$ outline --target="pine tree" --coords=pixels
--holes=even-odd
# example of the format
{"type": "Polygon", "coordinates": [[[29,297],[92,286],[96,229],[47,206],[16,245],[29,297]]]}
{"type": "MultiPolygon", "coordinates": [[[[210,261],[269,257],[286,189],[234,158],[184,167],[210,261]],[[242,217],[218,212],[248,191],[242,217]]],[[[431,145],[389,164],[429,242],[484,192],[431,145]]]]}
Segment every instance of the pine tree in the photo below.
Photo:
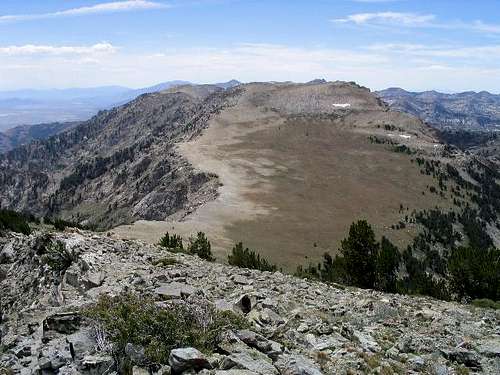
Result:
{"type": "Polygon", "coordinates": [[[380,245],[380,249],[378,252],[376,262],[376,287],[377,289],[389,292],[395,292],[396,290],[397,272],[401,258],[398,248],[389,241],[386,237],[382,237],[380,245]]]}
{"type": "Polygon", "coordinates": [[[373,230],[366,220],[361,220],[352,224],[350,228],[348,237],[341,242],[341,252],[344,258],[347,281],[352,285],[364,288],[373,288],[375,283],[376,267],[376,262],[379,245],[375,239],[375,235],[373,230]]]}
{"type": "Polygon", "coordinates": [[[210,261],[214,261],[215,259],[212,254],[211,249],[211,245],[209,241],[204,233],[200,231],[195,238],[190,238],[190,243],[188,248],[188,252],[194,255],[198,255],[201,258],[210,261]]]}

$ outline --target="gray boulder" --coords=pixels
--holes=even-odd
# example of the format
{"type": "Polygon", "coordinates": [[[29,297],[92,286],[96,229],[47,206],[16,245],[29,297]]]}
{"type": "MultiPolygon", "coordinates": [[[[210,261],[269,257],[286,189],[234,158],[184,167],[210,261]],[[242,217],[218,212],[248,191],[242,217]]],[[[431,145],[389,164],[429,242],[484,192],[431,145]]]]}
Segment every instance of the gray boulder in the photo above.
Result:
{"type": "Polygon", "coordinates": [[[194,348],[189,347],[183,348],[173,349],[170,353],[169,360],[169,364],[171,368],[173,373],[181,373],[187,370],[193,370],[198,371],[202,369],[210,369],[211,365],[207,359],[201,352],[194,348]]]}
{"type": "Polygon", "coordinates": [[[471,351],[461,348],[458,348],[450,350],[441,350],[441,352],[445,358],[451,361],[461,364],[465,365],[467,367],[480,369],[481,365],[479,356],[475,353],[471,351]]]}
{"type": "Polygon", "coordinates": [[[256,333],[252,331],[246,330],[241,330],[236,332],[236,336],[242,341],[249,346],[254,348],[274,359],[283,352],[282,345],[274,341],[267,339],[263,336],[256,333]]]}
{"type": "Polygon", "coordinates": [[[221,366],[223,370],[234,369],[249,370],[262,375],[267,375],[278,374],[278,370],[273,366],[270,359],[259,352],[245,351],[246,352],[233,353],[224,359],[221,366]]]}
{"type": "Polygon", "coordinates": [[[487,340],[478,346],[477,351],[483,355],[488,357],[495,358],[500,358],[500,335],[499,337],[487,340]]]}
{"type": "Polygon", "coordinates": [[[105,373],[109,373],[114,367],[114,361],[112,357],[108,355],[90,355],[85,357],[82,362],[82,369],[85,374],[92,375],[100,375],[105,373]]]}
{"type": "Polygon", "coordinates": [[[160,286],[153,291],[161,297],[167,299],[177,299],[183,297],[188,297],[196,292],[195,288],[187,284],[177,282],[173,282],[168,284],[160,284],[160,286]]]}
{"type": "Polygon", "coordinates": [[[144,363],[145,359],[145,349],[141,346],[135,345],[131,343],[127,343],[125,347],[125,354],[130,358],[132,362],[136,364],[140,364],[144,363]]]}
{"type": "Polygon", "coordinates": [[[322,373],[318,367],[309,359],[303,356],[299,355],[290,355],[281,355],[275,364],[280,371],[280,375],[322,375],[322,373]]]}

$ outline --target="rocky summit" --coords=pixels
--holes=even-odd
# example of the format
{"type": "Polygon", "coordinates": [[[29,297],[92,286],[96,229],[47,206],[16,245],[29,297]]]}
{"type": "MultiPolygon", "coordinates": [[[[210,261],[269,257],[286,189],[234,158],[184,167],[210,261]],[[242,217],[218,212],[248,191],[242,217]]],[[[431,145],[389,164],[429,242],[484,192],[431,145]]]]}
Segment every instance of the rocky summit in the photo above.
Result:
{"type": "Polygon", "coordinates": [[[158,309],[170,309],[180,304],[198,307],[208,305],[220,312],[232,311],[249,325],[240,329],[219,328],[215,350],[208,352],[190,346],[178,347],[170,351],[168,363],[154,367],[144,364],[145,348],[124,339],[124,352],[132,374],[216,374],[220,375],[283,374],[289,375],[426,373],[435,374],[500,373],[500,310],[485,309],[427,298],[396,295],[301,279],[278,272],[263,272],[238,268],[206,261],[190,255],[169,253],[163,248],[138,241],[115,239],[85,231],[74,230],[49,234],[37,231],[30,235],[11,233],[0,239],[0,287],[1,293],[0,350],[0,374],[112,374],[123,370],[105,333],[83,312],[103,294],[117,296],[126,293],[153,298],[158,309]],[[49,243],[64,249],[65,257],[58,262],[47,262],[49,243]]]}

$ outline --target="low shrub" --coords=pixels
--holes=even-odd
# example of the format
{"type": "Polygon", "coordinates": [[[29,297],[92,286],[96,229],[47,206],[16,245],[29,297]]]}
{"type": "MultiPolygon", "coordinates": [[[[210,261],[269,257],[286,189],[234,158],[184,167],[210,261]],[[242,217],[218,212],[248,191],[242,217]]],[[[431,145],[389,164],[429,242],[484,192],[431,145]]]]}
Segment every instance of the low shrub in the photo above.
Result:
{"type": "Polygon", "coordinates": [[[59,218],[55,218],[45,217],[43,221],[47,224],[53,225],[56,230],[60,231],[64,231],[67,227],[71,228],[75,228],[85,230],[90,230],[95,229],[91,227],[79,224],[79,223],[59,218]]]}
{"type": "Polygon", "coordinates": [[[34,217],[26,215],[10,210],[0,209],[0,231],[11,231],[21,233],[27,235],[31,233],[31,229],[28,222],[31,221],[35,221],[34,217]]]}
{"type": "Polygon", "coordinates": [[[490,299],[485,298],[483,299],[476,299],[472,301],[472,305],[476,306],[477,307],[483,308],[500,309],[500,301],[496,301],[496,302],[490,299]]]}
{"type": "Polygon", "coordinates": [[[70,267],[72,263],[76,260],[76,255],[72,251],[67,249],[64,243],[60,241],[54,241],[46,245],[44,254],[42,257],[42,261],[49,266],[52,270],[60,272],[64,271],[70,267]]]}
{"type": "Polygon", "coordinates": [[[171,350],[180,347],[190,346],[207,353],[212,352],[219,342],[222,333],[227,330],[248,328],[248,324],[243,317],[231,312],[218,312],[214,306],[203,300],[197,304],[183,303],[172,303],[166,307],[158,306],[152,298],[130,294],[124,294],[116,297],[101,295],[96,303],[84,311],[84,315],[101,329],[107,340],[111,341],[113,355],[118,358],[125,358],[125,346],[129,343],[143,347],[148,364],[166,364],[171,350]]]}
{"type": "Polygon", "coordinates": [[[164,267],[177,264],[179,262],[174,258],[165,257],[163,258],[158,259],[154,261],[153,260],[153,265],[157,266],[164,267]]]}
{"type": "Polygon", "coordinates": [[[260,255],[255,252],[247,248],[243,248],[242,242],[240,242],[234,246],[232,250],[232,253],[228,255],[228,261],[230,265],[232,265],[244,268],[255,269],[263,271],[269,271],[273,272],[277,270],[276,266],[270,263],[265,259],[260,257],[260,255]]]}

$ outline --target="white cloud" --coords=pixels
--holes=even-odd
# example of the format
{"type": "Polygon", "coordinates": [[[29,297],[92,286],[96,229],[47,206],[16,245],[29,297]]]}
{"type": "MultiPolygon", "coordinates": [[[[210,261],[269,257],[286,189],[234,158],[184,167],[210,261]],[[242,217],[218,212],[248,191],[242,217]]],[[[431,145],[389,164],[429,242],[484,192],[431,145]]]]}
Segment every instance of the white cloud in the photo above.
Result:
{"type": "Polygon", "coordinates": [[[461,58],[470,61],[479,59],[495,61],[495,64],[500,55],[500,45],[473,46],[471,47],[461,47],[450,45],[439,45],[429,46],[420,44],[394,43],[389,43],[387,44],[374,44],[367,47],[367,50],[380,53],[389,53],[405,55],[442,58],[461,58]]]}
{"type": "Polygon", "coordinates": [[[403,13],[396,12],[379,12],[375,13],[360,13],[349,15],[344,18],[334,19],[333,21],[337,23],[354,23],[358,25],[371,23],[376,24],[402,24],[408,26],[419,26],[426,25],[435,19],[435,15],[429,14],[403,13]]]}
{"type": "Polygon", "coordinates": [[[0,47],[0,55],[15,56],[40,55],[74,55],[97,54],[107,54],[116,52],[117,48],[109,43],[104,42],[102,43],[98,43],[91,46],[62,46],[40,45],[33,45],[31,44],[19,46],[14,46],[0,47]]]}
{"type": "MultiPolygon", "coordinates": [[[[374,89],[399,86],[412,90],[436,89],[448,91],[481,90],[500,91],[500,70],[494,62],[499,60],[491,57],[492,65],[486,60],[456,60],[462,57],[440,55],[451,55],[452,46],[398,45],[374,45],[364,49],[339,49],[304,47],[294,47],[270,44],[242,44],[224,48],[188,48],[150,51],[146,53],[130,53],[125,49],[112,46],[103,48],[91,46],[53,47],[47,48],[0,49],[2,86],[6,89],[33,87],[45,88],[52,87],[80,87],[118,84],[133,87],[142,87],[173,79],[180,79],[196,82],[219,82],[234,78],[243,81],[307,81],[321,76],[329,80],[353,80],[374,89]],[[117,51],[114,53],[101,53],[100,51],[117,51]]],[[[494,46],[482,46],[472,51],[464,47],[456,49],[463,55],[467,53],[497,53],[494,46]]]]}
{"type": "Polygon", "coordinates": [[[30,14],[6,15],[0,16],[0,22],[10,22],[36,20],[40,19],[53,18],[72,16],[79,16],[97,14],[140,10],[163,9],[169,7],[168,5],[156,2],[143,0],[128,0],[126,1],[119,1],[103,3],[90,6],[75,8],[53,12],[48,13],[30,14]]]}
{"type": "Polygon", "coordinates": [[[483,33],[495,34],[500,33],[500,24],[487,24],[480,20],[476,20],[471,22],[466,22],[458,20],[445,22],[438,21],[436,16],[432,14],[404,13],[398,12],[376,12],[372,13],[360,13],[352,14],[342,18],[332,19],[333,22],[339,24],[353,24],[359,26],[365,25],[410,27],[415,28],[419,27],[424,28],[449,29],[473,31],[483,33]]]}
{"type": "Polygon", "coordinates": [[[469,26],[473,29],[484,32],[489,33],[500,33],[500,25],[487,24],[479,20],[476,20],[469,26]]]}

